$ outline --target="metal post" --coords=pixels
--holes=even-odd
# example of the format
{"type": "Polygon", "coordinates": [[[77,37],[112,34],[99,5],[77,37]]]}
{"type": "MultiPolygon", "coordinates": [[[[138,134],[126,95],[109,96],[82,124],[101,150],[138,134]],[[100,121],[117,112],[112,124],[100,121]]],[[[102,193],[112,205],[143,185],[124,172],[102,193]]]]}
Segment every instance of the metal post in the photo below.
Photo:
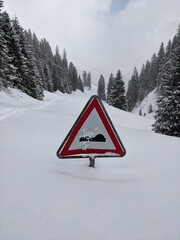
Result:
{"type": "Polygon", "coordinates": [[[89,167],[93,167],[94,169],[95,165],[95,158],[93,157],[91,157],[89,158],[90,162],[89,167]]]}

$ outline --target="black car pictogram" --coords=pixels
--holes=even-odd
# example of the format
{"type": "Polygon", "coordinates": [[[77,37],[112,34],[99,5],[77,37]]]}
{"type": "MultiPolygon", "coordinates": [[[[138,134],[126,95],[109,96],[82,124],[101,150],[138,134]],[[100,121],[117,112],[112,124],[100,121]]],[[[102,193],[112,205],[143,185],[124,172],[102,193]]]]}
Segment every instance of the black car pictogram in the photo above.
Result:
{"type": "Polygon", "coordinates": [[[81,142],[86,141],[101,142],[106,142],[106,138],[101,134],[99,134],[94,137],[90,138],[89,136],[83,137],[82,137],[78,140],[81,142]]]}

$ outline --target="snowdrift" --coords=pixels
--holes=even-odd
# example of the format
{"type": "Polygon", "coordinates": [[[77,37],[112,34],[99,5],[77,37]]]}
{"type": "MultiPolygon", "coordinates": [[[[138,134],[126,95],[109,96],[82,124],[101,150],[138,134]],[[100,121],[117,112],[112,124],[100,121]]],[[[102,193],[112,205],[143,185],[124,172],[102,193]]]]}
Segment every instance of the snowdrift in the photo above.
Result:
{"type": "Polygon", "coordinates": [[[87,159],[78,159],[64,160],[56,158],[56,152],[62,142],[91,95],[97,92],[95,86],[93,89],[84,93],[78,92],[69,95],[58,92],[54,94],[45,92],[45,101],[37,101],[19,91],[10,89],[6,92],[0,92],[0,193],[0,239],[17,240],[73,240],[94,240],[98,239],[109,240],[179,240],[180,236],[180,190],[179,186],[180,178],[180,139],[156,134],[151,131],[152,120],[131,114],[114,108],[103,103],[127,151],[126,157],[120,158],[107,158],[97,159],[95,169],[89,168],[87,159]]]}

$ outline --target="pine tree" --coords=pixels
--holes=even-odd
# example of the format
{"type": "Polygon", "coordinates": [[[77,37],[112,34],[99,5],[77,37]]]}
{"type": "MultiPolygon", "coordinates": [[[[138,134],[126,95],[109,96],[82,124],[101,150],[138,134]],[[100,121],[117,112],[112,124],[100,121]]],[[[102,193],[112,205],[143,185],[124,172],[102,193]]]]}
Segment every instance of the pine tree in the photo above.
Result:
{"type": "Polygon", "coordinates": [[[128,84],[128,88],[126,96],[127,103],[127,107],[128,111],[130,111],[131,112],[135,106],[138,100],[138,72],[136,68],[134,68],[134,71],[132,75],[131,79],[128,84]]]}
{"type": "Polygon", "coordinates": [[[36,65],[35,58],[33,53],[32,44],[30,36],[27,32],[28,31],[24,31],[24,41],[25,39],[24,46],[24,56],[25,56],[27,60],[28,74],[28,78],[27,82],[28,86],[28,90],[26,92],[31,96],[37,99],[42,100],[44,95],[43,92],[43,88],[40,76],[38,69],[36,65]]]}
{"type": "Polygon", "coordinates": [[[149,93],[155,89],[157,85],[158,69],[157,62],[157,58],[155,52],[152,56],[150,64],[150,73],[148,87],[148,93],[149,93]]]}
{"type": "Polygon", "coordinates": [[[157,102],[158,109],[155,116],[155,122],[153,126],[153,130],[158,133],[166,134],[167,135],[180,137],[180,25],[179,25],[175,40],[176,42],[174,43],[172,51],[170,53],[169,58],[164,65],[161,71],[160,77],[161,83],[159,89],[159,94],[157,102]]]}
{"type": "Polygon", "coordinates": [[[11,48],[10,46],[11,51],[11,55],[13,60],[13,64],[16,69],[16,75],[17,77],[15,81],[14,82],[14,87],[15,87],[23,91],[25,93],[28,87],[27,83],[28,79],[28,70],[27,63],[28,61],[24,54],[25,54],[25,46],[24,48],[25,41],[23,33],[23,29],[20,25],[18,20],[16,16],[16,18],[12,20],[12,24],[13,34],[11,42],[11,48]]]}
{"type": "Polygon", "coordinates": [[[53,91],[57,91],[58,90],[63,93],[65,93],[65,92],[62,81],[63,78],[62,73],[62,60],[60,55],[58,46],[56,46],[56,48],[54,58],[54,64],[52,72],[53,84],[53,91]]]}
{"type": "Polygon", "coordinates": [[[43,91],[42,87],[40,83],[40,79],[39,74],[36,68],[33,54],[31,45],[30,44],[28,40],[28,36],[27,34],[20,25],[16,17],[12,22],[13,22],[13,32],[14,32],[11,43],[12,44],[11,48],[13,59],[13,63],[17,70],[16,69],[17,75],[17,79],[18,80],[14,81],[14,86],[22,90],[22,91],[35,98],[41,100],[43,99],[43,91]]]}
{"type": "Polygon", "coordinates": [[[172,52],[175,48],[177,43],[177,36],[175,35],[172,42],[171,46],[171,50],[172,52]]]}
{"type": "Polygon", "coordinates": [[[143,64],[140,75],[139,74],[138,83],[138,90],[139,88],[138,95],[138,101],[140,102],[147,96],[150,91],[151,87],[150,89],[151,79],[151,64],[147,59],[146,64],[146,65],[143,64]]]}
{"type": "Polygon", "coordinates": [[[84,69],[82,76],[82,81],[85,88],[87,85],[87,74],[85,70],[84,69]]]}
{"type": "Polygon", "coordinates": [[[150,88],[151,78],[151,74],[150,76],[151,72],[151,63],[147,60],[145,68],[145,77],[144,88],[145,96],[146,96],[151,92],[150,88]]]}
{"type": "Polygon", "coordinates": [[[165,62],[168,58],[169,59],[172,47],[171,39],[170,41],[169,39],[167,46],[166,45],[165,56],[165,62]]]}
{"type": "MultiPolygon", "coordinates": [[[[44,38],[45,39],[41,39],[39,46],[40,50],[40,63],[41,61],[40,72],[41,78],[43,82],[43,88],[48,91],[52,91],[53,87],[53,80],[52,76],[54,59],[53,55],[52,50],[48,41],[44,38]],[[49,76],[49,78],[46,77],[49,76]],[[45,71],[47,72],[44,72],[45,71]]],[[[39,67],[38,68],[39,70],[39,67]]]]}
{"type": "Polygon", "coordinates": [[[5,87],[6,85],[6,77],[5,70],[7,65],[8,59],[7,53],[8,51],[5,38],[5,34],[3,30],[3,19],[1,11],[1,9],[3,6],[3,1],[0,1],[0,91],[4,85],[5,87]]]}
{"type": "MultiPolygon", "coordinates": [[[[17,18],[10,20],[9,16],[6,12],[2,12],[3,0],[0,0],[0,89],[3,87],[14,87],[19,89],[31,96],[38,99],[43,99],[43,89],[50,91],[60,90],[62,92],[70,93],[72,89],[75,90],[79,87],[83,92],[82,81],[78,78],[77,69],[73,66],[72,74],[73,78],[72,84],[70,84],[69,75],[68,62],[66,56],[66,51],[64,50],[62,60],[58,50],[54,56],[50,46],[46,39],[42,39],[39,41],[34,32],[33,35],[30,30],[26,31],[21,27],[17,18]]],[[[91,80],[90,78],[89,89],[91,86],[91,80]]]]}
{"type": "Polygon", "coordinates": [[[149,107],[148,113],[152,113],[153,111],[152,104],[150,104],[149,107]]]}
{"type": "Polygon", "coordinates": [[[102,74],[101,74],[98,82],[98,86],[97,93],[100,99],[105,101],[106,100],[105,89],[105,80],[102,74]]]}
{"type": "Polygon", "coordinates": [[[152,91],[157,87],[159,87],[161,78],[159,74],[161,73],[165,59],[165,54],[164,45],[165,44],[161,43],[159,51],[156,58],[156,54],[153,54],[151,60],[151,61],[146,60],[146,65],[143,64],[138,80],[138,101],[140,102],[152,91]]]}
{"type": "Polygon", "coordinates": [[[69,68],[69,76],[70,88],[72,91],[76,91],[77,87],[78,78],[78,74],[76,69],[73,63],[71,62],[70,61],[69,68]]]}
{"type": "Polygon", "coordinates": [[[44,67],[44,61],[42,57],[41,51],[40,42],[37,37],[35,33],[33,33],[32,36],[32,47],[35,59],[35,63],[41,78],[41,81],[44,89],[47,88],[43,85],[45,85],[44,67]]]}
{"type": "Polygon", "coordinates": [[[115,79],[112,73],[111,72],[109,79],[107,87],[107,103],[109,103],[109,97],[112,90],[112,88],[114,84],[115,79]]]}
{"type": "Polygon", "coordinates": [[[4,59],[4,38],[3,40],[1,29],[0,32],[0,90],[2,89],[3,85],[3,81],[5,77],[3,71],[3,66],[5,65],[4,61],[3,57],[4,59]]]}
{"type": "Polygon", "coordinates": [[[145,75],[145,65],[143,64],[138,80],[138,102],[141,102],[144,98],[146,94],[146,91],[144,87],[145,75]]]}
{"type": "Polygon", "coordinates": [[[2,88],[2,86],[7,87],[11,87],[13,86],[13,82],[16,78],[16,70],[12,62],[11,49],[10,49],[12,38],[13,30],[12,32],[12,27],[9,16],[7,13],[8,12],[1,12],[1,8],[3,7],[3,1],[0,1],[0,79],[1,77],[0,84],[2,88]]]}
{"type": "Polygon", "coordinates": [[[80,76],[79,75],[77,85],[77,89],[78,89],[83,92],[84,92],[84,87],[80,76]]]}
{"type": "Polygon", "coordinates": [[[90,91],[91,87],[91,72],[89,72],[87,76],[87,86],[89,89],[90,91]]]}
{"type": "MultiPolygon", "coordinates": [[[[162,70],[165,60],[165,53],[163,41],[160,46],[160,47],[157,57],[157,64],[158,74],[162,72],[162,70]]],[[[161,79],[160,75],[158,75],[157,80],[157,85],[158,89],[161,83],[161,79]]]]}
{"type": "Polygon", "coordinates": [[[64,90],[66,93],[71,93],[70,85],[69,80],[68,65],[68,63],[66,55],[66,51],[65,48],[63,52],[62,65],[62,82],[64,90]]]}
{"type": "Polygon", "coordinates": [[[125,110],[127,109],[125,93],[125,85],[122,77],[121,72],[119,69],[118,72],[117,72],[114,84],[112,88],[112,90],[109,96],[109,101],[110,105],[114,106],[115,107],[120,109],[125,110]]]}
{"type": "Polygon", "coordinates": [[[44,83],[43,85],[45,89],[46,90],[50,92],[53,92],[53,85],[52,74],[51,67],[50,69],[49,64],[44,63],[43,70],[43,77],[44,83]]]}

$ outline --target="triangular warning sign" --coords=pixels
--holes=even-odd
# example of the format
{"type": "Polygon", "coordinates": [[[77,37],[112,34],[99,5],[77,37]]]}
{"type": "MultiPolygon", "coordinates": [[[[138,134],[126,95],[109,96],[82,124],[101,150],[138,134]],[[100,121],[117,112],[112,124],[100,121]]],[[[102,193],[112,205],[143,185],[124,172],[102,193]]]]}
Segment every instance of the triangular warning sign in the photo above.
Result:
{"type": "Polygon", "coordinates": [[[119,156],[121,157],[125,155],[126,151],[112,123],[103,105],[98,96],[94,95],[89,100],[83,110],[65,139],[60,147],[57,152],[57,156],[60,158],[73,158],[92,157],[90,156],[97,157],[114,157],[119,156]]]}

